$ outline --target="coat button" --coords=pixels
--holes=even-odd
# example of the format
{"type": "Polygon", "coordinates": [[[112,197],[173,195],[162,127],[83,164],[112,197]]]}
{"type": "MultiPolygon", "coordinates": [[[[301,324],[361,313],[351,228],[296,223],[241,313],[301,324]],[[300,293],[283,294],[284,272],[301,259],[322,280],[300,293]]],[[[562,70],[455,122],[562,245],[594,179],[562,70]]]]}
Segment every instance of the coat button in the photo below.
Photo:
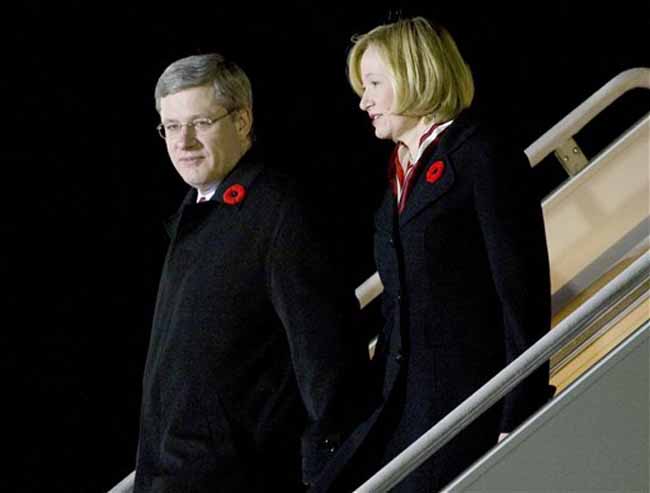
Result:
{"type": "Polygon", "coordinates": [[[335,452],[336,449],[338,445],[338,440],[334,439],[326,438],[322,443],[324,448],[328,450],[331,453],[335,452]]]}

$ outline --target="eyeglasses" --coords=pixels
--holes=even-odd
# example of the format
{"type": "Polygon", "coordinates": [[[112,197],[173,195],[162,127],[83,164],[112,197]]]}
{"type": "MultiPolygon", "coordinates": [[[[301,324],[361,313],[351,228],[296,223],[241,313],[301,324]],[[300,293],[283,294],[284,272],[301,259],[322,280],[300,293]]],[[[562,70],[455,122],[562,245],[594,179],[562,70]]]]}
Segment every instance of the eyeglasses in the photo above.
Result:
{"type": "Polygon", "coordinates": [[[173,140],[181,136],[183,126],[192,127],[197,134],[204,134],[210,131],[213,125],[233,112],[235,110],[229,110],[228,112],[216,118],[199,118],[187,123],[174,122],[160,123],[156,128],[161,138],[173,140]]]}

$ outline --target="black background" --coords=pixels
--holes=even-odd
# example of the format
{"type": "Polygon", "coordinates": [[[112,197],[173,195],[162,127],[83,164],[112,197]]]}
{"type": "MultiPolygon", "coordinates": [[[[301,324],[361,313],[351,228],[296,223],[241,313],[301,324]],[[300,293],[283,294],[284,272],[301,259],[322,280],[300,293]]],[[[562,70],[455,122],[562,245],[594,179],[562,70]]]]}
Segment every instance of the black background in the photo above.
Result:
{"type": "MultiPolygon", "coordinates": [[[[174,211],[186,189],[167,159],[162,140],[155,133],[154,85],[161,71],[176,58],[216,50],[236,60],[253,79],[257,138],[275,163],[300,177],[329,222],[332,237],[344,255],[351,285],[372,274],[372,214],[385,184],[385,165],[391,144],[376,141],[345,76],[345,58],[352,37],[397,16],[426,15],[447,25],[475,74],[478,105],[506,128],[513,143],[523,149],[616,74],[631,67],[650,66],[647,44],[648,2],[619,1],[611,5],[555,1],[511,6],[462,2],[404,3],[398,8],[367,2],[336,6],[329,3],[292,2],[255,7],[242,1],[228,6],[199,1],[149,5],[81,2],[27,2],[2,11],[0,90],[3,98],[1,264],[4,292],[2,419],[6,457],[0,479],[1,491],[104,492],[133,468],[138,425],[140,383],[159,271],[167,242],[161,222],[174,211]]],[[[648,110],[650,98],[639,90],[632,91],[585,128],[577,140],[591,157],[648,110]]],[[[560,167],[549,158],[535,170],[540,197],[549,192],[565,177],[560,167]]]]}

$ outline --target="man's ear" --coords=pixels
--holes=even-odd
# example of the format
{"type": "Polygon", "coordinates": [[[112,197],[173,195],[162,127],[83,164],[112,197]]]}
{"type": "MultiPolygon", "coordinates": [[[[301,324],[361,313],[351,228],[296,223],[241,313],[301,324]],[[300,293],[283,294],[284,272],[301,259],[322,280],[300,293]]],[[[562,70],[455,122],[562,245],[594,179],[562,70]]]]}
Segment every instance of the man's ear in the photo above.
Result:
{"type": "Polygon", "coordinates": [[[242,138],[248,137],[252,127],[252,121],[253,121],[251,109],[247,107],[236,110],[234,121],[237,134],[242,138]]]}

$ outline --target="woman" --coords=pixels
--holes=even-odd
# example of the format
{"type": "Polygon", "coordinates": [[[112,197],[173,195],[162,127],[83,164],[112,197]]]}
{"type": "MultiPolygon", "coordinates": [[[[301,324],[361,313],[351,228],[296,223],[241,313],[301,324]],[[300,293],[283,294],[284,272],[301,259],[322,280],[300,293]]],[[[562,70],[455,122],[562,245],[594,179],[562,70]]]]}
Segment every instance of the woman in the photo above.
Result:
{"type": "MultiPolygon", "coordinates": [[[[375,358],[382,371],[385,405],[353,462],[357,484],[386,464],[543,335],[550,327],[549,267],[541,207],[530,184],[530,168],[524,154],[503,144],[490,126],[481,125],[470,108],[474,91],[472,76],[448,31],[419,17],[377,27],[356,39],[348,58],[349,81],[361,99],[359,107],[369,115],[376,138],[393,140],[395,147],[389,161],[389,188],[376,215],[375,254],[378,270],[385,287],[382,302],[386,324],[380,335],[375,358]]],[[[546,364],[399,484],[394,491],[418,492],[439,490],[545,402],[552,395],[546,364]]]]}

